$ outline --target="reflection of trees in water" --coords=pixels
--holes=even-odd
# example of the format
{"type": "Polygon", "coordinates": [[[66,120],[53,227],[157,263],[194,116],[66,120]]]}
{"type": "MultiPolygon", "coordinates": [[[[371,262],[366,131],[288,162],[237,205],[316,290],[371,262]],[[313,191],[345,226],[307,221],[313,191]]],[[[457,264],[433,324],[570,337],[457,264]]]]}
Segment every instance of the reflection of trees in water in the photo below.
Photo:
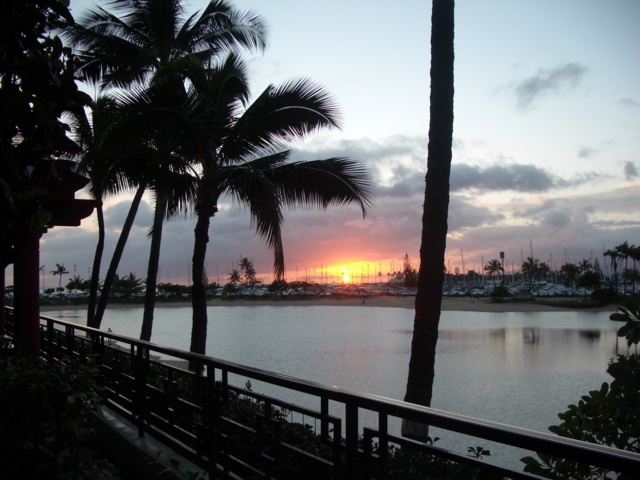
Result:
{"type": "Polygon", "coordinates": [[[525,344],[540,344],[540,328],[523,328],[523,340],[525,344]]]}
{"type": "Polygon", "coordinates": [[[491,339],[502,340],[502,342],[504,342],[506,338],[506,330],[507,329],[504,328],[500,329],[494,329],[490,330],[490,335],[491,339]]]}
{"type": "Polygon", "coordinates": [[[579,332],[579,336],[592,342],[598,341],[600,339],[601,335],[601,331],[599,330],[580,330],[579,332]]]}

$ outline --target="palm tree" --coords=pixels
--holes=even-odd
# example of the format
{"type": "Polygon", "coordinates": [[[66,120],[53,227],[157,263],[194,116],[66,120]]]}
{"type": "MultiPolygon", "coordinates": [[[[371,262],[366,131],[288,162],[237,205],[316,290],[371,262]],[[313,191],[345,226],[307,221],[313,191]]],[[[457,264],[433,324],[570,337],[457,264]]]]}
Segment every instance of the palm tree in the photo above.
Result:
{"type": "MultiPolygon", "coordinates": [[[[93,83],[100,82],[103,87],[126,87],[136,84],[166,85],[179,92],[183,87],[184,79],[202,74],[202,67],[208,65],[214,57],[241,49],[264,49],[266,30],[261,18],[250,12],[246,13],[237,11],[224,1],[211,1],[201,13],[187,17],[180,0],[114,0],[108,4],[113,12],[98,6],[76,25],[68,25],[65,33],[77,49],[81,63],[78,72],[84,79],[93,83]]],[[[192,185],[182,172],[181,183],[182,190],[178,189],[176,177],[157,188],[156,204],[148,270],[148,285],[141,338],[150,340],[163,219],[167,216],[173,216],[193,192],[192,185]],[[171,192],[167,192],[166,185],[172,186],[171,192]]],[[[140,188],[131,209],[128,219],[132,222],[145,186],[141,181],[140,188]]],[[[99,304],[93,323],[99,326],[109,292],[99,304]]],[[[117,268],[117,262],[113,262],[104,283],[109,289],[117,268]]],[[[125,245],[118,243],[119,254],[125,245]]],[[[90,304],[90,317],[94,314],[90,304]]],[[[126,235],[119,237],[126,242],[126,235]]],[[[163,178],[169,177],[166,171],[163,178]]],[[[157,177],[155,185],[159,185],[157,177]]]]}
{"type": "Polygon", "coordinates": [[[66,286],[66,290],[70,291],[85,290],[90,282],[85,280],[79,275],[75,275],[70,279],[69,279],[66,286]]]}
{"type": "Polygon", "coordinates": [[[576,265],[571,263],[567,263],[562,266],[560,270],[563,275],[564,279],[564,284],[572,289],[577,284],[577,280],[580,274],[580,268],[576,265]]]}
{"type": "Polygon", "coordinates": [[[229,274],[229,282],[235,286],[237,286],[241,281],[241,272],[234,268],[229,274]]]}
{"type": "Polygon", "coordinates": [[[613,272],[614,284],[614,288],[617,293],[617,274],[618,262],[620,255],[616,248],[612,249],[606,250],[603,255],[605,256],[609,256],[610,258],[611,265],[613,272]]]}
{"type": "Polygon", "coordinates": [[[539,280],[543,280],[547,282],[549,274],[551,270],[550,266],[545,262],[540,262],[538,266],[538,270],[539,280]]]}
{"type": "Polygon", "coordinates": [[[528,257],[523,263],[521,267],[522,272],[525,276],[529,274],[530,282],[530,286],[529,290],[532,290],[533,286],[533,282],[536,275],[539,270],[539,263],[538,259],[534,259],[533,257],[528,257]]]}
{"type": "Polygon", "coordinates": [[[200,74],[201,67],[210,63],[213,58],[242,49],[261,50],[265,47],[266,27],[260,17],[252,12],[243,12],[236,10],[223,0],[211,0],[203,10],[188,17],[181,0],[111,0],[107,5],[112,11],[98,6],[75,24],[65,27],[65,34],[77,50],[77,55],[81,62],[78,72],[85,80],[107,87],[128,87],[135,84],[144,84],[162,77],[178,80],[200,74]]]}
{"type": "Polygon", "coordinates": [[[630,249],[630,257],[633,261],[633,273],[631,277],[632,279],[632,296],[635,296],[635,286],[638,279],[637,262],[640,261],[640,246],[631,246],[630,249]]]}
{"type": "Polygon", "coordinates": [[[578,267],[581,273],[589,272],[589,271],[593,270],[593,266],[590,260],[588,259],[583,259],[582,261],[578,262],[578,267]]]}
{"type": "Polygon", "coordinates": [[[138,88],[127,94],[123,94],[119,98],[122,109],[123,127],[127,132],[123,135],[133,135],[138,143],[136,150],[141,148],[145,155],[137,165],[143,169],[136,178],[146,178],[146,182],[155,200],[154,220],[150,233],[151,241],[147,273],[144,311],[140,338],[147,341],[151,340],[162,234],[164,219],[170,219],[187,211],[194,202],[198,175],[193,170],[193,161],[182,154],[182,140],[180,135],[176,135],[173,126],[176,115],[180,115],[184,94],[177,93],[167,84],[159,82],[148,88],[138,88]]]}
{"type": "MultiPolygon", "coordinates": [[[[633,247],[629,245],[628,241],[626,241],[621,244],[614,248],[618,254],[618,258],[624,259],[625,263],[624,272],[626,273],[628,270],[628,258],[632,255],[633,251],[633,247]]],[[[627,283],[625,280],[624,285],[624,294],[627,295],[627,283]]]]}
{"type": "Polygon", "coordinates": [[[121,231],[120,237],[111,262],[112,275],[108,275],[106,294],[104,298],[108,298],[110,288],[125,244],[131,229],[135,215],[145,189],[146,184],[127,172],[132,160],[132,152],[123,145],[121,135],[113,134],[114,124],[118,123],[118,106],[115,98],[108,95],[101,95],[92,104],[90,117],[84,112],[73,117],[72,129],[82,150],[77,168],[80,173],[87,176],[90,180],[88,187],[89,194],[97,201],[98,240],[95,251],[90,282],[87,317],[87,325],[96,328],[100,327],[100,318],[96,319],[97,297],[100,281],[100,271],[105,239],[105,227],[102,201],[108,196],[116,195],[132,188],[137,190],[130,208],[130,213],[121,231]]]}
{"type": "Polygon", "coordinates": [[[60,264],[56,263],[56,270],[51,271],[50,273],[54,276],[58,275],[59,277],[59,286],[58,291],[62,291],[61,283],[62,279],[62,275],[70,273],[66,270],[64,264],[60,264]]]}
{"type": "Polygon", "coordinates": [[[493,259],[488,262],[483,268],[486,273],[493,276],[494,278],[494,285],[495,283],[495,275],[497,275],[504,271],[504,269],[501,262],[497,259],[493,259]]]}
{"type": "MultiPolygon", "coordinates": [[[[429,139],[425,194],[423,209],[419,275],[415,306],[414,326],[405,401],[427,406],[431,403],[434,376],[435,356],[441,307],[444,274],[449,196],[449,184],[452,155],[454,80],[454,0],[434,0],[432,6],[431,47],[431,85],[429,139]]],[[[403,421],[403,435],[424,439],[427,434],[427,426],[419,426],[403,421]]]]}
{"type": "Polygon", "coordinates": [[[184,130],[192,135],[193,140],[184,144],[194,147],[194,157],[198,158],[202,171],[196,206],[196,221],[192,274],[193,326],[191,344],[191,352],[205,353],[207,330],[206,292],[203,277],[210,220],[218,211],[218,202],[225,195],[230,195],[240,203],[247,206],[258,233],[274,253],[274,273],[278,280],[284,276],[284,255],[281,233],[282,207],[299,205],[326,209],[329,205],[358,203],[364,216],[370,203],[370,188],[363,167],[345,158],[334,158],[304,162],[288,162],[290,151],[283,148],[287,142],[299,139],[318,129],[338,126],[335,105],[329,95],[315,83],[305,79],[287,82],[279,87],[271,85],[252,103],[248,104],[248,89],[244,64],[233,54],[207,76],[207,81],[196,85],[192,91],[195,116],[192,125],[184,130]]]}

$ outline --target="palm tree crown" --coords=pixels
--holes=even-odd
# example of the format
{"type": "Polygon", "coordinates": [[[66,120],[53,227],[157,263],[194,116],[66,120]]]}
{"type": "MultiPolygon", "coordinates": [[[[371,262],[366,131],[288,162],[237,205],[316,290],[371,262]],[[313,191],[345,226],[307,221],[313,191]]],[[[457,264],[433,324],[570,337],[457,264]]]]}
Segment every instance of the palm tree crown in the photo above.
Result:
{"type": "Polygon", "coordinates": [[[484,267],[484,271],[491,275],[496,275],[504,271],[504,269],[499,259],[493,259],[488,262],[484,267]]]}
{"type": "MultiPolygon", "coordinates": [[[[193,261],[193,314],[192,351],[204,354],[207,322],[205,288],[202,283],[210,220],[218,211],[218,202],[225,195],[231,196],[240,204],[246,206],[258,234],[274,253],[274,272],[278,280],[284,276],[284,257],[281,228],[284,208],[297,206],[326,208],[331,205],[357,203],[364,217],[370,204],[371,190],[364,168],[358,163],[345,158],[334,158],[292,163],[287,145],[321,128],[339,127],[336,104],[324,89],[309,79],[292,80],[279,86],[270,85],[250,104],[245,65],[236,56],[231,55],[195,82],[185,94],[173,127],[182,133],[184,154],[197,159],[201,170],[195,210],[197,217],[193,261]]],[[[161,116],[172,115],[166,111],[161,116]]]]}
{"type": "Polygon", "coordinates": [[[213,0],[199,13],[187,17],[181,0],[111,0],[103,7],[97,7],[80,20],[77,25],[71,26],[65,32],[78,51],[77,54],[81,62],[79,73],[85,80],[96,83],[100,81],[103,87],[126,87],[136,83],[140,84],[159,75],[176,75],[189,78],[201,65],[207,65],[212,59],[225,53],[242,49],[261,50],[265,47],[267,29],[261,17],[252,12],[240,12],[234,9],[225,1],[213,0]]]}

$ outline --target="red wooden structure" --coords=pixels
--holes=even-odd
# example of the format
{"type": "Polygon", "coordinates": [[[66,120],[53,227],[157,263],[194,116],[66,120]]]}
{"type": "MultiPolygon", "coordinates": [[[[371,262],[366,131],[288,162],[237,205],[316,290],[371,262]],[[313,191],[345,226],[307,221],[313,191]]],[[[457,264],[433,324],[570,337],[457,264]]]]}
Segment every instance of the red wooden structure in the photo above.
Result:
{"type": "MultiPolygon", "coordinates": [[[[23,251],[14,264],[15,341],[20,345],[23,353],[39,353],[40,348],[39,331],[39,317],[40,313],[39,292],[39,240],[41,235],[37,235],[28,240],[23,251]]],[[[52,218],[46,226],[48,228],[59,226],[77,226],[81,225],[81,220],[89,216],[98,204],[97,200],[75,199],[75,193],[83,188],[89,183],[88,179],[56,164],[50,163],[46,179],[39,184],[39,188],[45,188],[48,192],[42,201],[42,206],[52,214],[52,218]]]]}

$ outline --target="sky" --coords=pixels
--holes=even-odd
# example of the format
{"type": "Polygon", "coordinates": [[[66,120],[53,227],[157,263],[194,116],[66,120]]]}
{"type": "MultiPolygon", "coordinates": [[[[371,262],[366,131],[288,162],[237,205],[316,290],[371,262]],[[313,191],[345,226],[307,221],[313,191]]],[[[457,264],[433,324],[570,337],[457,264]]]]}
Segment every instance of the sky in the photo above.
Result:
{"type": "MultiPolygon", "coordinates": [[[[460,0],[456,1],[454,138],[446,264],[449,271],[481,271],[483,265],[504,251],[506,271],[519,271],[522,260],[530,255],[559,269],[563,263],[598,258],[602,265],[602,252],[624,242],[640,245],[640,37],[640,2],[634,0],[460,0]]],[[[279,84],[294,78],[311,77],[326,88],[341,107],[342,129],[316,133],[293,146],[293,161],[345,156],[363,163],[374,186],[373,206],[364,220],[357,205],[320,211],[301,209],[285,211],[283,234],[287,280],[334,280],[349,272],[353,279],[371,281],[401,268],[406,253],[417,268],[429,129],[430,1],[328,0],[321,2],[286,0],[232,0],[237,9],[259,12],[270,27],[266,52],[246,54],[254,97],[270,84],[279,84]]],[[[227,199],[211,222],[206,266],[209,280],[225,282],[241,257],[249,257],[265,282],[272,282],[272,254],[255,234],[247,211],[227,199]]],[[[60,262],[71,272],[88,279],[97,237],[95,215],[84,220],[79,228],[53,227],[42,237],[40,251],[46,287],[58,286],[49,273],[60,262]]],[[[186,283],[190,273],[194,220],[191,215],[164,225],[159,282],[186,283]]],[[[139,212],[118,272],[146,276],[153,200],[147,197],[139,212]]],[[[128,208],[129,195],[105,202],[105,216],[108,230],[104,272],[128,208]]],[[[79,19],[90,0],[71,0],[72,13],[79,19]]],[[[205,1],[188,2],[189,12],[204,8],[205,1]]]]}

